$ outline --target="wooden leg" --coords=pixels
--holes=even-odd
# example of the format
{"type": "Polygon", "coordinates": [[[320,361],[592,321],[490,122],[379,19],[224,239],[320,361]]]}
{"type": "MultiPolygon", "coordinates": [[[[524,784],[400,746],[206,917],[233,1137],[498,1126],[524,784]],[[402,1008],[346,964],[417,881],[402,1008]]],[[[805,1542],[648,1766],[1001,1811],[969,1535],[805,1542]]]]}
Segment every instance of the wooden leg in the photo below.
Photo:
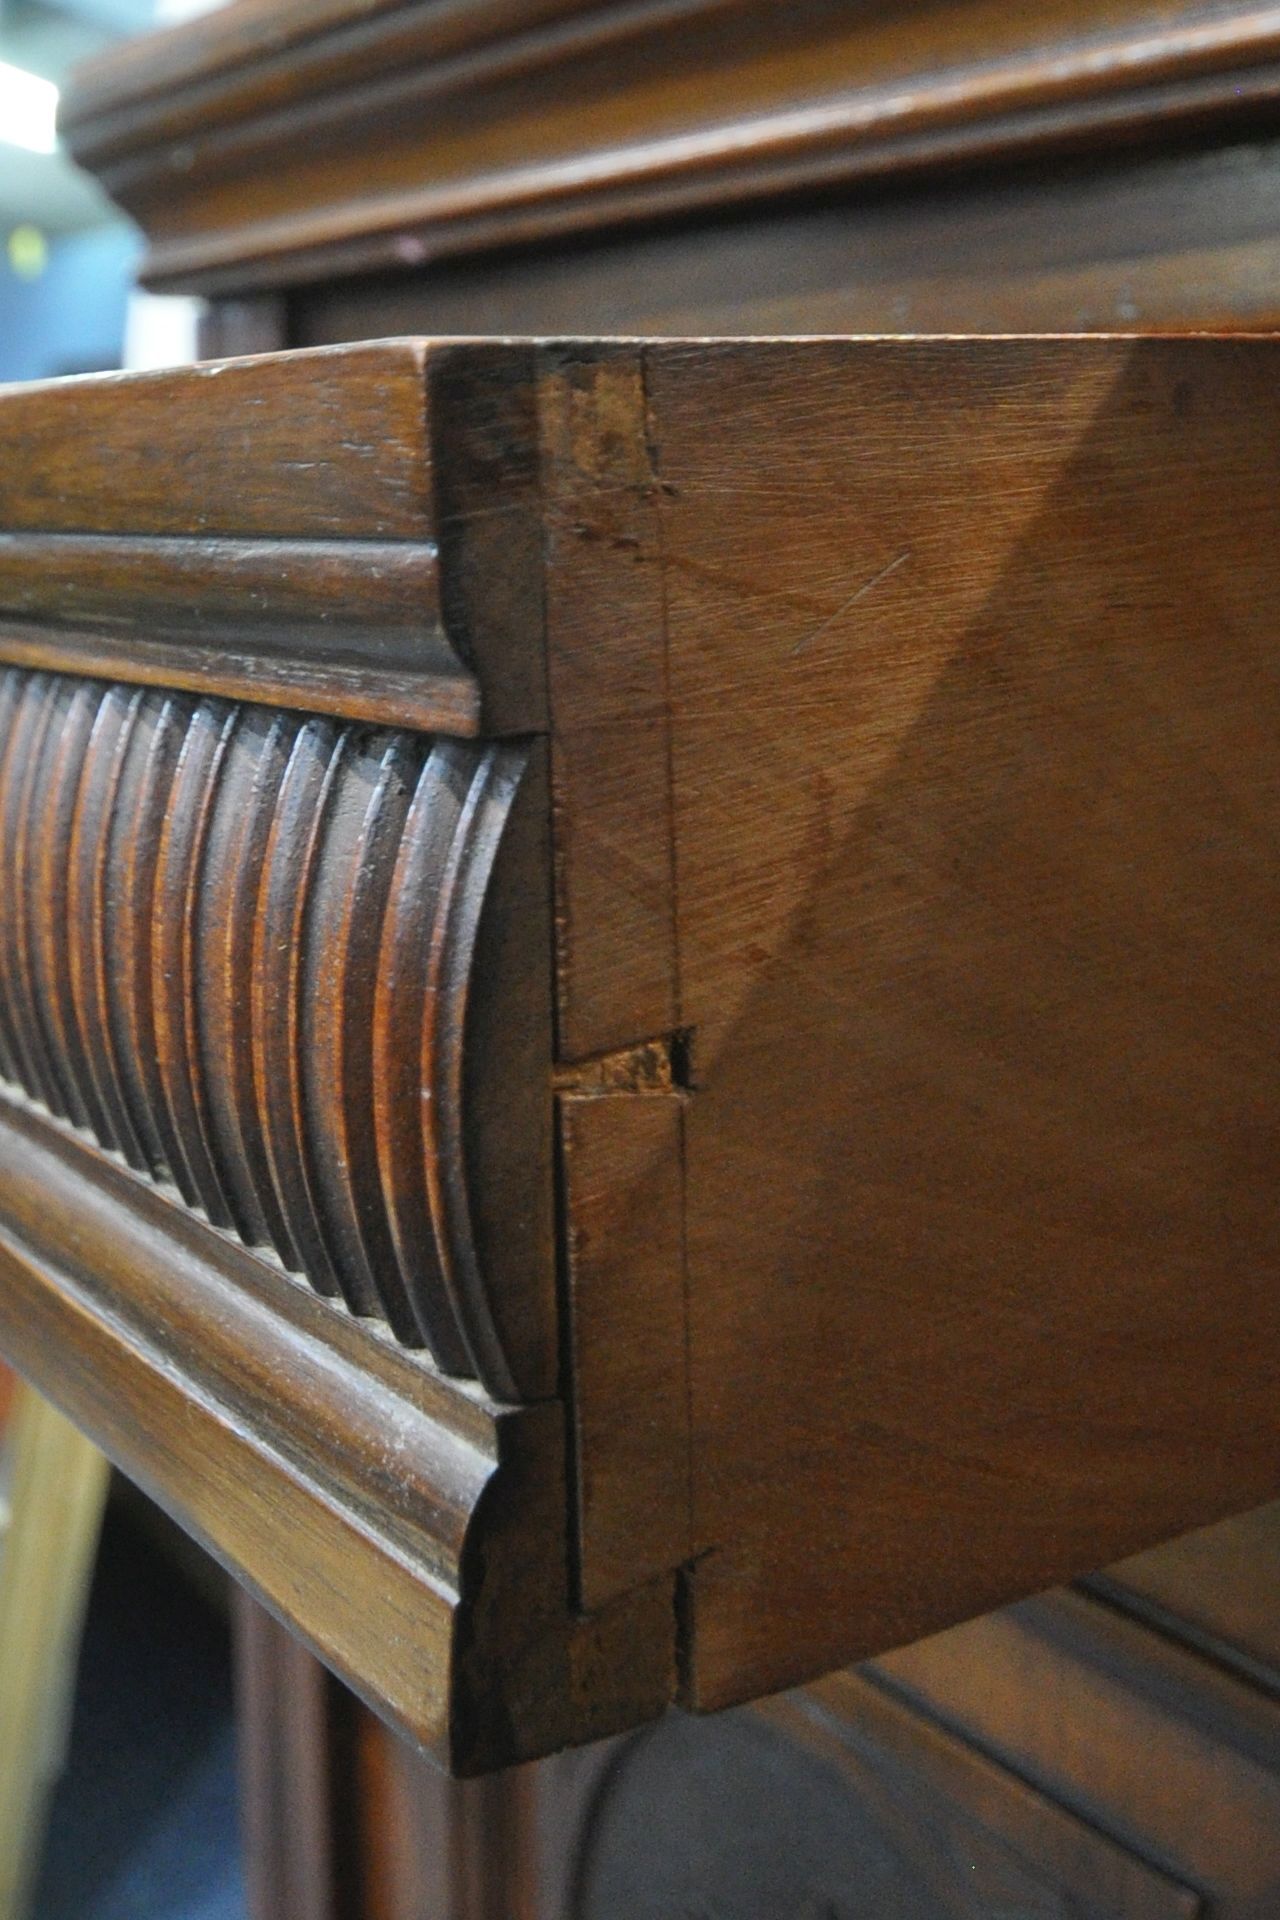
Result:
{"type": "Polygon", "coordinates": [[[255,1920],[364,1920],[363,1867],[358,1846],[354,1751],[356,1703],[319,1662],[242,1589],[236,1587],[234,1619],[242,1813],[250,1905],[255,1920]]]}
{"type": "Polygon", "coordinates": [[[30,1388],[18,1386],[6,1437],[7,1511],[0,1556],[0,1852],[0,1920],[19,1920],[27,1911],[39,1859],[49,1792],[64,1761],[79,1640],[109,1476],[108,1462],[68,1421],[30,1388]]]}
{"type": "Polygon", "coordinates": [[[481,1781],[451,1781],[394,1735],[257,1603],[237,1589],[235,1619],[243,1819],[250,1900],[254,1920],[538,1920],[532,1880],[531,1780],[536,1768],[520,1768],[481,1781]]]}

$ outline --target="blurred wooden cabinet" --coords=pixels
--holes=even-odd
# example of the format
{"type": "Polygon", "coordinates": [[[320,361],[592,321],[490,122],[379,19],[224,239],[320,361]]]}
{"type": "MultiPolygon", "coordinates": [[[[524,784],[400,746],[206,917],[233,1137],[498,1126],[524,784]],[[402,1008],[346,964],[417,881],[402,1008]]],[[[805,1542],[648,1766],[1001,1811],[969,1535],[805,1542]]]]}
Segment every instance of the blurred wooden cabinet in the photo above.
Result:
{"type": "MultiPolygon", "coordinates": [[[[4,823],[0,1320],[5,1348],[385,1716],[463,1773],[587,1742],[583,1758],[409,1796],[422,1833],[444,1820],[463,1913],[752,1912],[746,1880],[799,1911],[1194,1914],[1207,1886],[1139,1808],[1035,1785],[1051,1761],[1028,1702],[1089,1697],[1086,1669],[1123,1668],[1132,1701],[1160,1682],[1213,1722],[1220,1656],[1248,1739],[1269,1754],[1266,1534],[1233,1533],[1247,1577],[1196,1615],[1183,1560],[1158,1560],[704,1728],[659,1713],[752,1701],[978,1615],[1280,1493],[1275,1082],[1277,406],[1275,320],[1277,20],[1227,3],[913,6],[342,0],[303,10],[246,0],[98,63],[66,103],[66,138],[147,231],[151,284],[210,296],[203,369],[18,392],[0,400],[0,802],[4,823]],[[740,1810],[692,1876],[665,1878],[635,1836],[695,1818],[708,1769],[740,1810]],[[971,1671],[1004,1703],[998,1726],[958,1698],[971,1671]],[[782,1865],[772,1836],[796,1828],[822,1840],[782,1865]],[[475,1808],[510,1844],[474,1847],[475,1808]]],[[[337,1766],[396,1793],[401,1758],[353,1708],[328,1759],[330,1685],[299,1651],[297,1692],[267,1687],[254,1752],[313,1750],[312,1812],[337,1766]]],[[[324,1819],[293,1865],[262,1835],[264,1912],[320,1914],[324,1819]]],[[[246,1638],[246,1672],[286,1671],[262,1617],[246,1638]]]]}
{"type": "Polygon", "coordinates": [[[779,1914],[886,1920],[991,1920],[1264,1920],[1280,1901],[1280,1681],[1275,1596],[1280,1570],[1280,1509],[1268,1508],[1125,1563],[1073,1590],[1057,1590],[789,1695],[700,1722],[677,1715],[625,1737],[477,1781],[450,1781],[420,1761],[312,1664],[262,1614],[253,1614],[241,1645],[247,1780],[254,1784],[251,1865],[265,1911],[382,1920],[667,1920],[671,1915],[768,1920],[779,1914]],[[293,1700],[306,1699],[305,1727],[276,1706],[283,1675],[293,1700]]]}

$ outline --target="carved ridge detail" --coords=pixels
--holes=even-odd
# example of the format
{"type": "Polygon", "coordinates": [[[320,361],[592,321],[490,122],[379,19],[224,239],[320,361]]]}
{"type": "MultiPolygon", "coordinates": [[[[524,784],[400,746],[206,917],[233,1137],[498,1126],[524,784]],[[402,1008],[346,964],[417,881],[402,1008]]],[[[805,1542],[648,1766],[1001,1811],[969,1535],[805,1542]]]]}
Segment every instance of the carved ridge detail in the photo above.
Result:
{"type": "Polygon", "coordinates": [[[463,1139],[463,1047],[469,982],[488,878],[527,756],[523,747],[434,737],[190,694],[0,668],[0,1073],[29,1097],[226,1230],[364,1316],[383,1318],[404,1345],[427,1348],[444,1371],[476,1375],[493,1394],[515,1396],[494,1326],[472,1232],[463,1139]]]}

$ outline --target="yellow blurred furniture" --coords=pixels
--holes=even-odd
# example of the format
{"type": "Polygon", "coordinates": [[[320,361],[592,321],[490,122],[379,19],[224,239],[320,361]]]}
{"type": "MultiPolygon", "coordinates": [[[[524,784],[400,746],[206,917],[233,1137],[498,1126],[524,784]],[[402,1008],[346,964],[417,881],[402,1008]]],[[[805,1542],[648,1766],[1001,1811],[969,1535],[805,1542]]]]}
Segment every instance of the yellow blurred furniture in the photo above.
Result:
{"type": "Polygon", "coordinates": [[[109,1476],[106,1458],[29,1386],[18,1383],[0,1442],[0,1920],[18,1920],[27,1915],[41,1848],[48,1797],[64,1759],[79,1641],[109,1476]]]}

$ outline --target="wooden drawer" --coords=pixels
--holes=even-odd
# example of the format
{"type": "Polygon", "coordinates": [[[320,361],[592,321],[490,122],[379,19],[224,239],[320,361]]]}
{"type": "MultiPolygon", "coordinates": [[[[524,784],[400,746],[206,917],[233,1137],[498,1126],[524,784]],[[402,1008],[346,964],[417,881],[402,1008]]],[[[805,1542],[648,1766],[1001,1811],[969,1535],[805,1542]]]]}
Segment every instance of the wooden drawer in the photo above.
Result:
{"type": "Polygon", "coordinates": [[[1271,1027],[1276,987],[1280,562],[1274,341],[1199,339],[386,343],[11,390],[0,405],[0,1338],[4,1351],[382,1712],[458,1771],[476,1771],[633,1726],[675,1699],[710,1709],[812,1678],[1280,1493],[1277,1096],[1271,1027]]]}

